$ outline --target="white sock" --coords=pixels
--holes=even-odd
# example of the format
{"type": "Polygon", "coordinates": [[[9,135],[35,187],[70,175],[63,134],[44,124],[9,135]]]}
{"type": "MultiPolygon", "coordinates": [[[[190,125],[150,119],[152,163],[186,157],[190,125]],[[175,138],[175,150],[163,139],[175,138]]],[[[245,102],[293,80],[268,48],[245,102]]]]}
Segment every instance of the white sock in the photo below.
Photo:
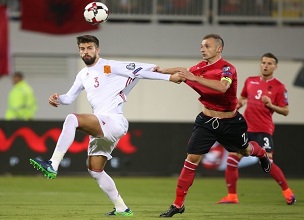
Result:
{"type": "Polygon", "coordinates": [[[78,122],[77,117],[73,114],[69,114],[66,118],[63,127],[62,131],[57,142],[56,147],[50,160],[52,162],[52,166],[57,172],[60,163],[62,160],[65,154],[73,142],[75,137],[76,129],[78,126],[78,122]]]}
{"type": "Polygon", "coordinates": [[[112,178],[108,175],[105,171],[99,172],[92,171],[88,169],[88,171],[91,175],[97,182],[99,186],[106,194],[115,206],[117,212],[123,212],[128,208],[121,197],[112,178]]]}

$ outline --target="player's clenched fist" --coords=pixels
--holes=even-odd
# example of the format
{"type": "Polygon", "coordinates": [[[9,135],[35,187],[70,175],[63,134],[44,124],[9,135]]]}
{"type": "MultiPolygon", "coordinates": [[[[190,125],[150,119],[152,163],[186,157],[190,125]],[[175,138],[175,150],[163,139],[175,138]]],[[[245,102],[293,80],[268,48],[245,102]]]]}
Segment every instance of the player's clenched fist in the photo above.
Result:
{"type": "Polygon", "coordinates": [[[59,95],[56,93],[52,94],[49,98],[49,104],[55,107],[59,107],[57,106],[61,104],[59,103],[58,100],[59,95]]]}

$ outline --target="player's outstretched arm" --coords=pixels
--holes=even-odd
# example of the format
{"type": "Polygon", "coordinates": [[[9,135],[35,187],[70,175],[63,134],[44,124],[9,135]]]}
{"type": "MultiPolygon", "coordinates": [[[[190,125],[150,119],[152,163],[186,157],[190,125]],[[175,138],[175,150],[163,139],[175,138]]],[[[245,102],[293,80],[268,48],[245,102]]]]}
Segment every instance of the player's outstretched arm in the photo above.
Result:
{"type": "Polygon", "coordinates": [[[183,70],[187,70],[188,69],[183,67],[167,68],[162,68],[158,66],[154,68],[153,67],[153,71],[165,74],[170,74],[172,75],[183,70]]]}
{"type": "Polygon", "coordinates": [[[155,72],[143,70],[142,70],[138,72],[137,72],[135,76],[138,78],[144,79],[161,80],[169,81],[177,83],[181,83],[183,80],[183,79],[178,73],[174,74],[164,74],[159,72],[155,72]]]}
{"type": "Polygon", "coordinates": [[[225,78],[219,81],[220,80],[217,80],[207,79],[202,76],[197,76],[188,70],[183,70],[178,72],[179,75],[187,80],[196,82],[212,89],[218,91],[222,93],[225,93],[229,87],[230,87],[231,83],[230,81],[225,79],[225,78]]]}

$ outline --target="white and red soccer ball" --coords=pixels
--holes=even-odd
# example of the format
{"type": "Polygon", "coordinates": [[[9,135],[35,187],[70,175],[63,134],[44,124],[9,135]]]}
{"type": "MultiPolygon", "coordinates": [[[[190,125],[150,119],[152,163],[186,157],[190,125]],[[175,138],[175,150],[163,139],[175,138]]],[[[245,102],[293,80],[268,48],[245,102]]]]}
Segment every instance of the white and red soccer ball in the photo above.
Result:
{"type": "Polygon", "coordinates": [[[107,20],[109,16],[109,12],[108,7],[104,4],[100,2],[91,2],[85,7],[84,12],[84,17],[87,22],[94,25],[97,25],[107,21],[107,20]]]}

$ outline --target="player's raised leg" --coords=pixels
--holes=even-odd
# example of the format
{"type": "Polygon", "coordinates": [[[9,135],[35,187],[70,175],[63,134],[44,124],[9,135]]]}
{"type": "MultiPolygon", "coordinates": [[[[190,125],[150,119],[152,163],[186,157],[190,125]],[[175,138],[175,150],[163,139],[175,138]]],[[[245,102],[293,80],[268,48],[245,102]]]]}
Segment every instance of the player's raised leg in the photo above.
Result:
{"type": "Polygon", "coordinates": [[[49,160],[42,160],[38,158],[32,158],[31,157],[30,162],[33,166],[35,168],[38,170],[42,171],[42,172],[46,178],[52,179],[56,178],[59,165],[65,154],[73,142],[75,137],[76,129],[78,126],[78,120],[75,114],[69,114],[66,118],[63,127],[62,131],[60,135],[51,159],[49,160]]]}

